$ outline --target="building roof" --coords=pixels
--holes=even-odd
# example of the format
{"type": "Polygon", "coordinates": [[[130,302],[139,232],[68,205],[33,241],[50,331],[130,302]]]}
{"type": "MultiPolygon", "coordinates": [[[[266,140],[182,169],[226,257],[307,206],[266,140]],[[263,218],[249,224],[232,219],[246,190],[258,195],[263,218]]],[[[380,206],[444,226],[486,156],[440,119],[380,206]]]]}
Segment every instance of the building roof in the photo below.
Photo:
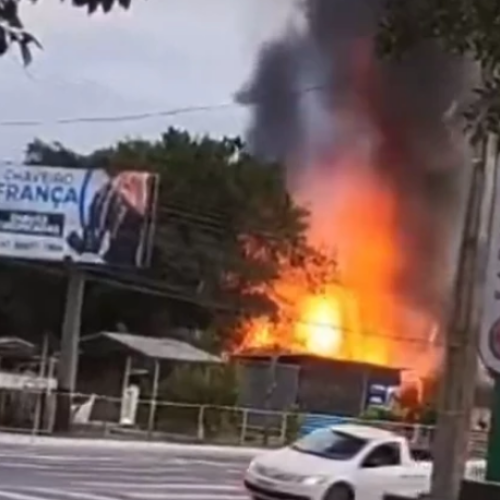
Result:
{"type": "Polygon", "coordinates": [[[369,370],[378,371],[383,371],[397,373],[404,371],[404,368],[398,366],[398,368],[360,361],[346,359],[321,356],[309,353],[291,352],[281,351],[277,352],[272,350],[258,349],[252,349],[233,354],[233,358],[245,361],[260,361],[269,363],[274,357],[279,364],[296,364],[300,365],[309,362],[317,364],[322,363],[339,366],[355,366],[369,370]]]}
{"type": "Polygon", "coordinates": [[[6,358],[9,357],[26,357],[30,358],[36,354],[37,350],[36,346],[32,343],[18,337],[0,337],[0,357],[6,358]]]}
{"type": "Polygon", "coordinates": [[[91,344],[106,342],[113,345],[107,347],[113,350],[124,350],[133,351],[147,357],[158,360],[171,360],[188,362],[207,363],[220,363],[223,361],[218,357],[197,348],[186,342],[170,338],[162,338],[141,336],[127,333],[109,332],[102,332],[82,338],[81,342],[81,346],[84,350],[91,344]]]}

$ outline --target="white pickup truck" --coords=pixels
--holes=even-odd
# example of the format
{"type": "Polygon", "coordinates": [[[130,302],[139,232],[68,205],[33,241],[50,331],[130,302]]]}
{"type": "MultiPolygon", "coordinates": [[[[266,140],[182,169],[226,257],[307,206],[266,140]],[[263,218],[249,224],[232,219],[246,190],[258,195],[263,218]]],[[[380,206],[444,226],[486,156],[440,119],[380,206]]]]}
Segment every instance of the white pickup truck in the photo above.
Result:
{"type": "MultiPolygon", "coordinates": [[[[245,475],[244,481],[246,489],[254,500],[382,500],[384,493],[395,492],[419,496],[429,491],[432,466],[431,460],[421,461],[414,458],[406,439],[392,432],[372,427],[348,424],[340,424],[316,430],[287,447],[257,456],[251,463],[245,475]]],[[[480,478],[484,474],[485,464],[483,460],[472,460],[467,463],[466,477],[480,478]]]]}

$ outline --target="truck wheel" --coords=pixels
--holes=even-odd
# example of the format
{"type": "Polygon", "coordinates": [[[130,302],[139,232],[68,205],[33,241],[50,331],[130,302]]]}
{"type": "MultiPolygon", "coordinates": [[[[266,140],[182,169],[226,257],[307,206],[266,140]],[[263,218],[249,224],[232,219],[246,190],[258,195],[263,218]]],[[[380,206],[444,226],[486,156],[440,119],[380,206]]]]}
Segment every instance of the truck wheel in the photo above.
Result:
{"type": "Polygon", "coordinates": [[[355,500],[355,496],[353,490],[349,485],[345,484],[333,484],[330,488],[326,493],[323,500],[355,500]]]}

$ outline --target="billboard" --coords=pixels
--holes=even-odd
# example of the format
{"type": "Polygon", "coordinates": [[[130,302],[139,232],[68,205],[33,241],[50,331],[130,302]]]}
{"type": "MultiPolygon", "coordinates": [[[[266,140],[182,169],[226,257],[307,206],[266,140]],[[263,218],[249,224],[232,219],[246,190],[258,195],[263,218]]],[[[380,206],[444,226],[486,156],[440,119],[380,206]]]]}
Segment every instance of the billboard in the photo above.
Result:
{"type": "Polygon", "coordinates": [[[158,176],[144,172],[126,171],[113,175],[98,169],[83,169],[41,166],[0,165],[0,256],[53,261],[72,260],[79,263],[139,267],[147,266],[150,258],[155,217],[155,209],[158,186],[158,176]]]}

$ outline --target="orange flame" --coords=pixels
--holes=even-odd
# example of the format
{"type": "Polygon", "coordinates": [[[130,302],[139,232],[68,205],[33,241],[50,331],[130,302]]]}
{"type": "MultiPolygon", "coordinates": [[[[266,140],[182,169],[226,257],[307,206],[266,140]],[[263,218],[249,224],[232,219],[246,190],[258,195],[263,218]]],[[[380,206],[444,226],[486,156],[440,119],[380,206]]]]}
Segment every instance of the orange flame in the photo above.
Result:
{"type": "Polygon", "coordinates": [[[311,241],[317,245],[336,243],[339,257],[338,267],[332,266],[330,260],[312,260],[297,266],[283,260],[279,278],[262,290],[277,303],[278,313],[274,321],[262,317],[244,325],[240,351],[275,348],[286,352],[303,353],[402,368],[410,367],[424,374],[434,365],[436,350],[430,338],[432,324],[426,315],[410,313],[396,293],[396,284],[404,257],[398,250],[396,228],[397,201],[392,194],[361,162],[345,158],[353,164],[343,170],[350,175],[335,179],[333,192],[328,196],[320,196],[322,186],[313,185],[320,177],[314,176],[302,182],[309,199],[313,199],[312,214],[311,241]]]}
{"type": "MultiPolygon", "coordinates": [[[[310,165],[295,182],[299,189],[293,193],[299,203],[308,205],[311,211],[310,240],[313,245],[336,249],[338,267],[332,272],[325,272],[326,262],[307,262],[299,267],[283,261],[279,278],[265,288],[265,292],[278,306],[277,320],[259,319],[243,325],[243,340],[239,350],[272,347],[287,351],[307,353],[401,368],[409,368],[424,376],[434,369],[440,354],[434,342],[436,321],[425,312],[416,310],[404,301],[397,289],[402,271],[409,263],[400,246],[398,227],[399,200],[388,182],[377,175],[373,166],[377,159],[378,136],[373,127],[379,113],[375,106],[378,82],[372,62],[370,45],[362,41],[353,55],[354,98],[345,111],[337,110],[336,115],[348,132],[349,149],[343,149],[335,159],[335,168],[324,169],[322,165],[310,165]]],[[[399,161],[396,156],[383,161],[399,161]]]]}

